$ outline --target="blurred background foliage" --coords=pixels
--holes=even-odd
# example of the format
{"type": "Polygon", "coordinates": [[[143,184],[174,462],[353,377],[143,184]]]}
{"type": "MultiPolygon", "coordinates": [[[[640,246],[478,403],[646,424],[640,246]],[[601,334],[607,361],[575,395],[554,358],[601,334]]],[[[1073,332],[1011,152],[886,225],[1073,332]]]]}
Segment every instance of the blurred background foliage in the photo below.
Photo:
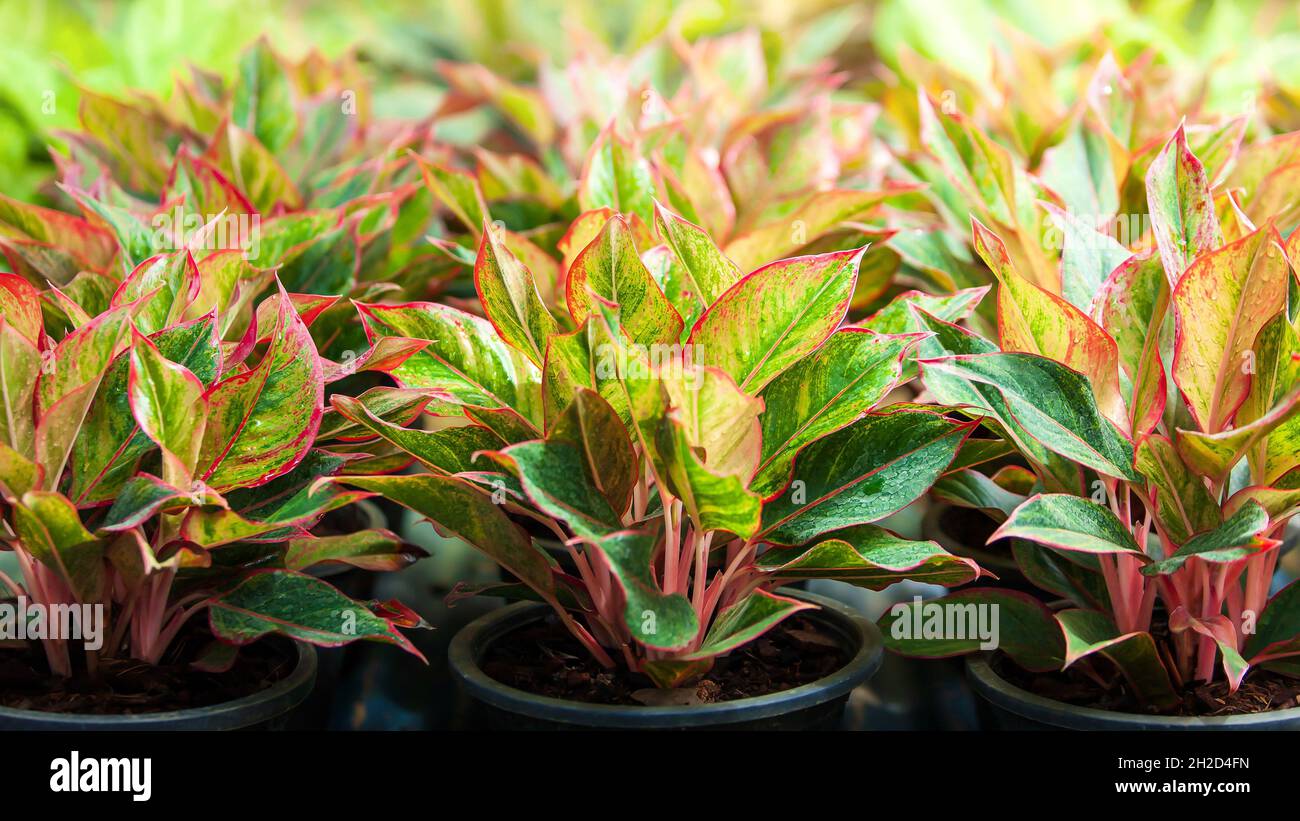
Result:
{"type": "MultiPolygon", "coordinates": [[[[229,76],[243,48],[264,33],[279,52],[295,58],[316,49],[331,58],[352,50],[371,77],[375,94],[372,109],[378,117],[421,118],[435,110],[444,91],[436,62],[445,59],[481,63],[510,79],[534,79],[541,64],[563,65],[582,48],[628,54],[671,28],[689,40],[752,26],[761,30],[770,65],[808,64],[833,54],[838,64],[867,84],[884,68],[905,74],[910,53],[937,61],[977,86],[994,83],[1009,70],[994,56],[998,47],[1027,38],[1050,50],[1066,50],[1104,37],[1125,64],[1151,49],[1155,61],[1204,84],[1202,102],[1207,110],[1233,113],[1254,105],[1261,88],[1276,91],[1269,99],[1287,104],[1300,95],[1300,10],[1291,0],[1249,0],[1229,3],[1206,0],[1094,0],[1072,3],[1044,3],[1033,0],[886,0],[850,3],[839,0],[680,0],[664,2],[621,0],[399,0],[359,3],[247,0],[0,0],[0,27],[9,36],[0,56],[0,191],[21,199],[41,199],[40,185],[51,173],[47,144],[58,145],[57,131],[76,127],[78,86],[109,93],[146,92],[167,97],[179,72],[192,64],[229,76]]],[[[1066,100],[1078,90],[1060,88],[1066,100]]],[[[473,140],[473,127],[459,137],[473,140]]]]}

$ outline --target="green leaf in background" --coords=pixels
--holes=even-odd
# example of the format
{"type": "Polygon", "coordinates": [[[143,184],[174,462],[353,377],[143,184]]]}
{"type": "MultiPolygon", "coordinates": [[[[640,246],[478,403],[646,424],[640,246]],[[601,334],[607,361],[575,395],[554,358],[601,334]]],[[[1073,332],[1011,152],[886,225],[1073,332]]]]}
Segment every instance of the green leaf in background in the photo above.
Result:
{"type": "Polygon", "coordinates": [[[242,129],[254,135],[270,152],[280,152],[292,140],[297,129],[297,121],[289,78],[266,38],[260,38],[242,57],[234,86],[232,106],[232,118],[242,129]]]}
{"type": "Polygon", "coordinates": [[[996,649],[1006,654],[1022,667],[1034,671],[1054,671],[1062,668],[1065,656],[1065,645],[1052,613],[1042,602],[1030,595],[1016,591],[987,588],[976,588],[947,594],[939,599],[895,604],[878,622],[887,648],[904,656],[923,658],[945,658],[980,651],[982,644],[996,641],[996,649]],[[959,617],[955,625],[961,632],[947,630],[947,623],[954,621],[949,612],[959,617]],[[982,624],[970,625],[971,612],[982,618],[982,624]],[[981,638],[976,628],[982,626],[993,635],[981,638]]]}

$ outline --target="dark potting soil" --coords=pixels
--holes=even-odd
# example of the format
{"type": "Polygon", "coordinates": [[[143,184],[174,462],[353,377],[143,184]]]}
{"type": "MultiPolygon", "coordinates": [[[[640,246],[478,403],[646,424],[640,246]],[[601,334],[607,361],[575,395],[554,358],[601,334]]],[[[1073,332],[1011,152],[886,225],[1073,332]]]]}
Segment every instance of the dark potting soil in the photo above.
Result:
{"type": "Polygon", "coordinates": [[[41,647],[34,643],[23,649],[0,649],[0,705],[12,708],[60,713],[115,715],[159,712],[216,705],[257,693],[290,675],[298,659],[285,642],[260,641],[241,648],[233,666],[226,672],[202,672],[189,665],[210,639],[197,626],[176,643],[160,665],[154,666],[132,659],[101,660],[97,676],[65,678],[51,674],[41,647]]]}
{"type": "Polygon", "coordinates": [[[657,690],[646,676],[618,667],[606,670],[556,620],[548,619],[514,630],[491,644],[480,665],[489,676],[509,686],[535,694],[585,703],[624,705],[683,705],[729,701],[779,692],[816,681],[842,668],[849,656],[837,638],[815,620],[795,614],[751,643],[715,660],[713,668],[700,679],[676,690],[657,690]]]}
{"type": "MultiPolygon", "coordinates": [[[[1177,709],[1159,714],[1175,716],[1195,716],[1204,717],[1249,714],[1300,707],[1300,680],[1261,669],[1251,671],[1235,693],[1229,693],[1227,682],[1220,680],[1207,684],[1196,682],[1187,684],[1180,693],[1181,701],[1177,709]]],[[[1117,712],[1157,714],[1154,710],[1141,703],[1132,692],[1123,676],[1112,670],[1101,670],[1110,681],[1110,687],[1103,690],[1097,682],[1074,667],[1062,672],[1036,673],[1026,671],[999,654],[992,663],[995,672],[1016,686],[1044,697],[1075,705],[1117,712]]]]}

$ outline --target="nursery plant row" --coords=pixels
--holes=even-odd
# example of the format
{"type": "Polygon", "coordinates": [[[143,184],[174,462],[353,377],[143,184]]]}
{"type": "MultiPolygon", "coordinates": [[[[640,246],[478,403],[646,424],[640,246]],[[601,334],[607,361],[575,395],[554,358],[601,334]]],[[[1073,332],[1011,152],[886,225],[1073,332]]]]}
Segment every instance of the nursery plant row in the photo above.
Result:
{"type": "Polygon", "coordinates": [[[482,595],[516,601],[469,624],[451,643],[450,666],[490,727],[836,728],[852,690],[873,675],[886,651],[921,660],[966,655],[970,681],[998,727],[1300,728],[1300,586],[1280,581],[1287,526],[1300,507],[1300,247],[1300,137],[1277,106],[1227,116],[1203,108],[1194,81],[1145,54],[1122,61],[1095,40],[1055,52],[1015,45],[1016,81],[984,88],[911,54],[905,73],[840,71],[833,59],[792,63],[752,31],[692,41],[668,34],[633,55],[585,54],[526,83],[465,62],[438,66],[447,91],[425,120],[392,122],[372,115],[365,68],[352,58],[289,60],[259,40],[229,78],[191,69],[166,98],[81,91],[78,131],[58,134],[50,208],[0,196],[0,534],[18,570],[2,574],[0,727],[228,729],[282,724],[312,688],[317,654],[360,640],[419,655],[409,635],[427,626],[416,607],[341,593],[332,572],[399,572],[426,555],[373,511],[407,509],[501,565],[500,583],[459,585],[449,600],[482,595]],[[876,625],[803,583],[831,579],[877,592],[904,581],[949,588],[889,609],[876,625]],[[942,540],[898,533],[892,515],[926,503],[947,527],[942,540]],[[448,137],[466,118],[488,123],[471,143],[448,137]]]}

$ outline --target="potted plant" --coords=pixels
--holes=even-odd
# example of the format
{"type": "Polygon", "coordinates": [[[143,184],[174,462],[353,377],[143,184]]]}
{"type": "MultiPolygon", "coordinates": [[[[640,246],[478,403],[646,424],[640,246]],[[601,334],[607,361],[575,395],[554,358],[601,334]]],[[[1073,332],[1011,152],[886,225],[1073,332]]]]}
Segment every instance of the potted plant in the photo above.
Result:
{"type": "Polygon", "coordinates": [[[316,673],[313,645],[336,646],[360,639],[387,642],[419,655],[397,628],[421,621],[397,602],[356,602],[304,570],[323,563],[343,563],[376,570],[403,568],[419,555],[387,530],[361,530],[317,538],[310,533],[322,516],[371,495],[313,484],[346,468],[356,457],[316,446],[335,433],[321,431],[325,386],[338,372],[318,356],[307,325],[320,299],[279,290],[243,315],[236,293],[267,276],[234,250],[202,253],[198,246],[150,256],[119,276],[116,266],[127,250],[87,219],[31,206],[12,205],[29,229],[47,238],[41,259],[73,259],[113,289],[86,288],[87,276],[42,291],[20,273],[0,273],[0,497],[4,513],[0,536],[18,560],[18,578],[0,572],[4,683],[0,690],[0,726],[28,729],[229,729],[275,722],[309,693],[316,673]],[[236,342],[223,342],[223,328],[243,327],[236,342]]]}
{"type": "Polygon", "coordinates": [[[639,249],[630,218],[611,214],[568,269],[565,314],[545,307],[532,273],[490,225],[484,225],[474,273],[486,320],[437,303],[359,304],[366,331],[374,343],[390,335],[428,340],[428,345],[390,372],[405,389],[435,390],[460,420],[432,431],[384,421],[356,400],[335,396],[334,411],[416,457],[428,472],[404,476],[340,477],[321,481],[384,494],[490,555],[518,581],[469,591],[532,600],[494,612],[465,629],[452,643],[451,664],[468,691],[498,721],[514,726],[660,727],[834,725],[850,689],[871,674],[880,658],[876,633],[845,609],[824,599],[777,589],[792,579],[836,578],[877,590],[909,576],[952,586],[978,578],[979,567],[928,542],[909,542],[871,524],[918,498],[949,467],[973,425],[920,407],[879,408],[879,403],[903,377],[903,360],[921,336],[840,326],[855,284],[861,249],[781,260],[744,275],[699,227],[656,205],[657,244],[639,249]],[[537,546],[520,521],[538,523],[566,549],[577,572],[566,573],[537,546]]]}
{"type": "Polygon", "coordinates": [[[980,642],[958,637],[942,621],[954,606],[996,607],[1002,614],[999,651],[967,661],[971,682],[1004,724],[1082,728],[1300,727],[1294,678],[1300,647],[1300,587],[1293,584],[1269,597],[1282,532],[1300,504],[1300,449],[1296,445],[1300,378],[1294,296],[1295,235],[1285,241],[1271,220],[1257,228],[1240,209],[1220,220],[1209,180],[1180,127],[1151,164],[1145,178],[1155,250],[1122,255],[1112,237],[1080,233],[1063,251],[1060,294],[1026,282],[998,235],[974,220],[974,247],[998,279],[999,345],[917,310],[913,316],[936,335],[920,343],[922,381],[934,399],[975,415],[1014,446],[1027,466],[1003,475],[964,470],[944,479],[949,493],[1002,522],[989,541],[1007,539],[1026,578],[1061,601],[1050,606],[1031,596],[993,589],[966,590],[935,602],[916,602],[886,615],[880,622],[888,646],[907,655],[933,657],[973,652],[980,642]],[[1102,277],[1094,289],[1078,279],[1088,273],[1102,277]],[[1121,260],[1112,268],[1101,251],[1121,260]]]}

